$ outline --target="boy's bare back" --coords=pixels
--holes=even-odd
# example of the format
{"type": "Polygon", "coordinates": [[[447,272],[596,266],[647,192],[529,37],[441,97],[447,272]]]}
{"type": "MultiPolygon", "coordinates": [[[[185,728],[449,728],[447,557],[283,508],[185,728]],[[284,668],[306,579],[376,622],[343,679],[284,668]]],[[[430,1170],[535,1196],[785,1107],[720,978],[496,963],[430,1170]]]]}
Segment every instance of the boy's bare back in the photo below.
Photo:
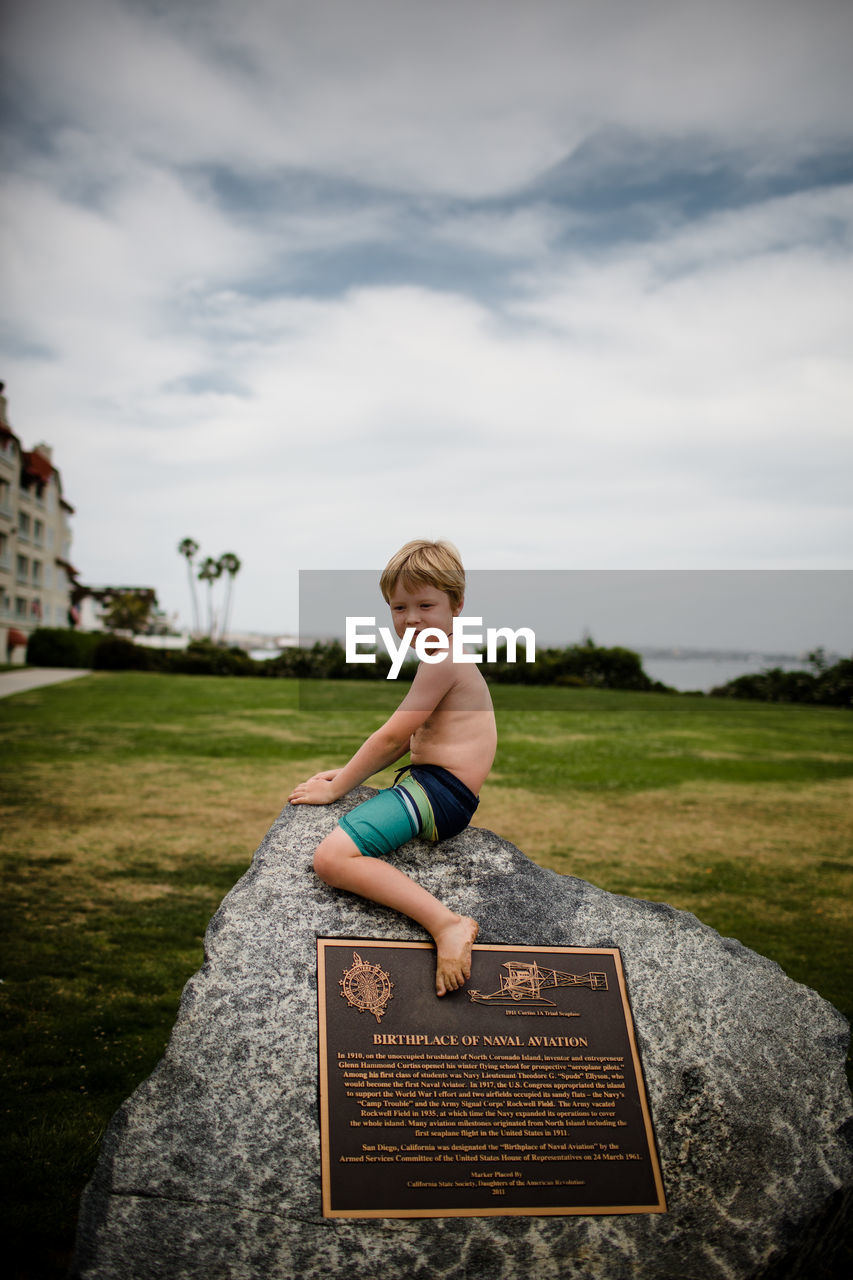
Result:
{"type": "MultiPolygon", "coordinates": [[[[497,732],[490,691],[477,666],[469,663],[454,663],[450,653],[439,667],[448,687],[441,699],[426,719],[413,733],[409,742],[412,765],[429,764],[440,765],[451,772],[478,794],[492,766],[497,746],[497,732]]],[[[433,680],[430,676],[430,667],[421,665],[411,688],[414,702],[433,680]]]]}

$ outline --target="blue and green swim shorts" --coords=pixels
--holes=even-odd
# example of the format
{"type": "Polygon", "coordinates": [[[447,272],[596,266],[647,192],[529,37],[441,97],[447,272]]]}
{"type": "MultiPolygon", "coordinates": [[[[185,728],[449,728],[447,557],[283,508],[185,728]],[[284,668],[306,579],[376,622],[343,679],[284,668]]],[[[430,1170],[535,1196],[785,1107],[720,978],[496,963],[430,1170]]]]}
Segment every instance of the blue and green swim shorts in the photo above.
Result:
{"type": "Polygon", "coordinates": [[[478,806],[479,800],[455,775],[440,766],[426,764],[407,767],[399,771],[391,788],[384,789],[343,816],[339,822],[363,855],[371,857],[385,857],[418,834],[432,842],[445,840],[465,829],[478,806]]]}

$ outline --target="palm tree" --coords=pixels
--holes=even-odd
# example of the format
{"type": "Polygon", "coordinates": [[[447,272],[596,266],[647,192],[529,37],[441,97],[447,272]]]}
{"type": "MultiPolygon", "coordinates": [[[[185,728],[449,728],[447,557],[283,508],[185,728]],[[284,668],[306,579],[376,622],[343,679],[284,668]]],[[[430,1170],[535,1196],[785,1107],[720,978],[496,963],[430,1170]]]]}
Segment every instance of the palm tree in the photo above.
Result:
{"type": "Polygon", "coordinates": [[[214,633],[213,592],[213,583],[221,576],[221,569],[219,563],[211,557],[207,556],[203,561],[197,576],[199,580],[208,582],[208,618],[209,626],[208,630],[209,638],[213,641],[214,633]]]}
{"type": "Polygon", "coordinates": [[[194,631],[196,635],[200,630],[198,603],[193,572],[193,560],[199,549],[199,544],[190,538],[185,538],[179,543],[178,550],[187,560],[193,615],[194,631]]]}
{"type": "Polygon", "coordinates": [[[222,622],[220,632],[220,641],[224,642],[229,622],[234,579],[241,568],[241,562],[236,554],[228,552],[220,556],[218,563],[219,573],[227,572],[228,576],[222,622]]]}

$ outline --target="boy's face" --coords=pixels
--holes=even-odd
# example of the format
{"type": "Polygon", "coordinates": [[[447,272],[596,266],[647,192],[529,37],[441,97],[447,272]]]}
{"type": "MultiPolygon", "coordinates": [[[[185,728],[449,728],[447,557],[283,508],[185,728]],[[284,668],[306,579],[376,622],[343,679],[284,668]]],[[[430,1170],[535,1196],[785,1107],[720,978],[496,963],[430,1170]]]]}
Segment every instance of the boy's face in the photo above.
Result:
{"type": "Polygon", "coordinates": [[[426,629],[435,628],[449,637],[452,633],[453,619],[461,613],[464,601],[454,606],[445,592],[426,584],[406,586],[399,580],[391,594],[389,605],[396,634],[401,639],[407,628],[415,628],[415,637],[426,629]]]}

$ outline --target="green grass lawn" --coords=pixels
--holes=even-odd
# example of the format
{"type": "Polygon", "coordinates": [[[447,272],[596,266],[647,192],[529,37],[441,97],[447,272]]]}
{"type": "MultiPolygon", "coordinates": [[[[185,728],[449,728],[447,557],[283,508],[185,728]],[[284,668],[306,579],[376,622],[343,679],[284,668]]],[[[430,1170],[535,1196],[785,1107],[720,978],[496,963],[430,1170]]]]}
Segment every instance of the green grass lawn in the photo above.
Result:
{"type": "MultiPolygon", "coordinates": [[[[294,783],[322,767],[341,763],[397,704],[400,689],[387,683],[313,684],[307,697],[291,681],[103,673],[0,701],[4,761],[0,815],[6,890],[1,907],[4,1105],[3,1214],[21,1280],[64,1275],[80,1193],[92,1169],[103,1127],[116,1107],[154,1067],[169,1035],[183,984],[202,962],[202,935],[214,908],[243,871],[294,783]]],[[[588,690],[555,691],[503,686],[495,689],[501,746],[475,821],[505,835],[541,864],[582,877],[612,891],[670,902],[778,961],[793,978],[814,987],[851,1017],[848,969],[851,938],[850,878],[853,862],[853,716],[841,710],[588,690]]]]}

